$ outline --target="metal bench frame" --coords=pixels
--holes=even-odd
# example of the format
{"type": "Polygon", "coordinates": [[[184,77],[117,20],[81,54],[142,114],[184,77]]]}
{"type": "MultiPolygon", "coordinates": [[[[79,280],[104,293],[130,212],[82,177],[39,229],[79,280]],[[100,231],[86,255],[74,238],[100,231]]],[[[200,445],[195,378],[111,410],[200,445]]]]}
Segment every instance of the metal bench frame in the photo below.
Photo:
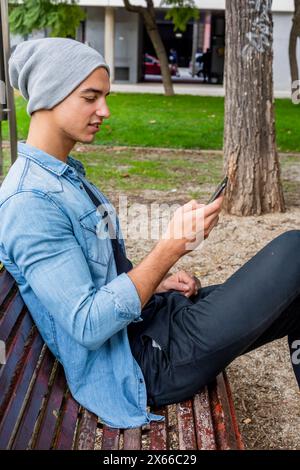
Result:
{"type": "Polygon", "coordinates": [[[215,381],[195,395],[193,399],[157,410],[151,410],[166,416],[165,422],[154,422],[147,426],[126,430],[110,428],[100,423],[97,417],[79,405],[72,397],[68,389],[62,367],[54,357],[44,343],[25,305],[14,280],[3,266],[0,272],[0,340],[6,344],[6,362],[0,366],[0,449],[101,449],[105,450],[128,449],[162,450],[169,449],[191,450],[200,449],[244,449],[243,444],[238,428],[229,384],[225,372],[219,375],[215,381]]]}

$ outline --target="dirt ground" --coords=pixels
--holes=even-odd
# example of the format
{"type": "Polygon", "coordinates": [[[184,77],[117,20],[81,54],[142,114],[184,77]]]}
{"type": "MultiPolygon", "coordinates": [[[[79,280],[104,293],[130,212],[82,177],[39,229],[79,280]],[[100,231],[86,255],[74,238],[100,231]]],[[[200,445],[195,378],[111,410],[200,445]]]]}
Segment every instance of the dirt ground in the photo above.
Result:
{"type": "MultiPolygon", "coordinates": [[[[232,389],[239,425],[247,449],[300,449],[300,394],[291,368],[286,338],[260,348],[235,360],[227,369],[232,389]]],[[[287,209],[285,213],[268,214],[263,216],[243,218],[222,214],[218,225],[205,242],[205,247],[187,255],[178,262],[173,271],[184,269],[197,275],[201,280],[203,286],[223,282],[266,244],[278,235],[287,230],[300,228],[300,157],[299,161],[282,169],[282,178],[293,183],[293,191],[285,193],[287,209]]],[[[182,203],[186,202],[186,192],[176,190],[176,194],[170,192],[144,190],[128,195],[129,200],[149,204],[154,202],[163,203],[177,202],[182,203]]],[[[136,263],[151,250],[155,242],[148,240],[127,240],[126,244],[128,257],[136,263]]],[[[115,203],[118,195],[113,192],[109,195],[115,203]]]]}

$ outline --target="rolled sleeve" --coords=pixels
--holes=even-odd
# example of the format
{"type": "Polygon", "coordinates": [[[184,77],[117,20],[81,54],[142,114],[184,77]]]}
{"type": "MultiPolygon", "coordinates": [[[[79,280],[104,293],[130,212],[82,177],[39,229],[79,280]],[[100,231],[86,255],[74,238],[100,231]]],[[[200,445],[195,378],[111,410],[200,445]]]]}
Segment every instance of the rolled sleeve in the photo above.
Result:
{"type": "Polygon", "coordinates": [[[126,273],[123,273],[106,285],[103,289],[112,294],[114,300],[117,313],[122,317],[128,320],[133,320],[140,319],[141,309],[141,302],[138,294],[134,284],[130,278],[126,273]]]}

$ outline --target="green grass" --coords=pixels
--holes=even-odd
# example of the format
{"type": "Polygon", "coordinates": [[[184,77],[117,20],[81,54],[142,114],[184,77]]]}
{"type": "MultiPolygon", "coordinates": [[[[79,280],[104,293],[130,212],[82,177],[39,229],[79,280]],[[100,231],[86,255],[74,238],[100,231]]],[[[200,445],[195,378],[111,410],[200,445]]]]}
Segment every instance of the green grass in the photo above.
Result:
{"type": "Polygon", "coordinates": [[[140,190],[145,189],[169,191],[173,189],[182,190],[187,180],[191,187],[199,188],[204,184],[213,184],[218,181],[222,172],[222,157],[218,156],[197,162],[194,158],[179,153],[175,155],[168,153],[147,154],[147,150],[138,153],[127,150],[117,152],[111,151],[106,151],[103,147],[97,152],[80,153],[72,152],[74,156],[82,161],[86,169],[88,177],[103,190],[108,191],[112,189],[117,190],[140,190]]]}
{"type": "MultiPolygon", "coordinates": [[[[99,133],[95,139],[95,144],[128,146],[161,147],[200,149],[222,149],[223,135],[224,99],[219,97],[182,96],[166,97],[162,95],[113,93],[108,97],[108,102],[111,112],[110,120],[105,121],[99,133]]],[[[279,151],[300,152],[300,106],[293,105],[290,100],[276,100],[276,116],[277,142],[279,151]]],[[[29,118],[26,113],[25,102],[22,97],[16,97],[16,104],[19,139],[26,139],[29,123],[29,118]]],[[[7,123],[3,123],[3,137],[8,139],[7,123]]]]}
{"type": "MultiPolygon", "coordinates": [[[[193,198],[206,201],[212,190],[221,179],[223,164],[223,158],[219,153],[206,155],[187,153],[178,150],[167,152],[142,150],[137,151],[129,148],[117,150],[101,147],[100,149],[87,152],[72,152],[73,156],[83,162],[89,179],[101,189],[106,194],[117,191],[133,192],[137,193],[144,190],[157,190],[167,192],[175,192],[174,196],[176,200],[176,192],[185,194],[187,198],[193,198]]],[[[300,183],[292,178],[293,172],[289,171],[290,177],[282,177],[285,193],[297,194],[300,183]]],[[[280,159],[282,170],[299,165],[299,157],[289,155],[280,159]]],[[[4,176],[10,167],[10,158],[8,149],[4,149],[4,176]]]]}
{"type": "MultiPolygon", "coordinates": [[[[71,152],[72,156],[80,160],[84,164],[88,178],[104,192],[116,191],[122,190],[127,191],[152,190],[171,191],[175,189],[179,191],[186,191],[192,197],[196,197],[207,190],[208,185],[215,185],[219,182],[222,171],[223,160],[220,155],[204,157],[183,154],[179,151],[165,152],[149,152],[142,150],[138,152],[128,149],[116,151],[100,146],[98,151],[84,152],[71,152]]],[[[4,176],[10,167],[9,151],[4,149],[4,176]]]]}

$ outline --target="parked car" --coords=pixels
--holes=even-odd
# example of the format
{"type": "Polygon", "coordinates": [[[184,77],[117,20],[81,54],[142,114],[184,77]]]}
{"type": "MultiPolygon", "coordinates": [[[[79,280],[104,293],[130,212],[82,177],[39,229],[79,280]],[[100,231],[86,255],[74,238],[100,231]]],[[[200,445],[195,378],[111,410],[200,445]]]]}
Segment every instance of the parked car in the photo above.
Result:
{"type": "MultiPolygon", "coordinates": [[[[151,55],[146,53],[144,56],[144,64],[143,62],[144,68],[144,73],[147,75],[161,75],[161,69],[159,60],[155,57],[151,55]]],[[[173,64],[169,64],[171,75],[176,75],[176,68],[173,64]]]]}

